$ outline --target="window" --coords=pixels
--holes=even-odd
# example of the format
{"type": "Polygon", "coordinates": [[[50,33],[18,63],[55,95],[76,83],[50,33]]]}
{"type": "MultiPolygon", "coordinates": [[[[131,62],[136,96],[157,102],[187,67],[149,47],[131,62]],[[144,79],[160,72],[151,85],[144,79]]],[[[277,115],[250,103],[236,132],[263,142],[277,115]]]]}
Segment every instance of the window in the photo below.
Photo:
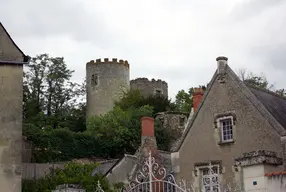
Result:
{"type": "Polygon", "coordinates": [[[200,174],[201,188],[203,192],[214,191],[219,191],[219,171],[219,165],[217,164],[215,165],[207,165],[198,167],[200,172],[200,174]]]}
{"type": "Polygon", "coordinates": [[[93,74],[91,77],[91,86],[93,87],[98,85],[98,75],[97,74],[93,74]]]}
{"type": "Polygon", "coordinates": [[[202,168],[201,171],[201,175],[210,175],[212,173],[218,174],[218,167],[217,166],[213,166],[212,168],[212,172],[209,168],[205,167],[207,168],[202,168]]]}
{"type": "Polygon", "coordinates": [[[233,141],[233,127],[232,118],[228,117],[230,118],[227,118],[219,120],[219,123],[221,131],[221,136],[222,142],[226,142],[233,141]]]}
{"type": "Polygon", "coordinates": [[[162,94],[162,90],[158,89],[156,89],[155,92],[156,95],[161,95],[162,94]]]}

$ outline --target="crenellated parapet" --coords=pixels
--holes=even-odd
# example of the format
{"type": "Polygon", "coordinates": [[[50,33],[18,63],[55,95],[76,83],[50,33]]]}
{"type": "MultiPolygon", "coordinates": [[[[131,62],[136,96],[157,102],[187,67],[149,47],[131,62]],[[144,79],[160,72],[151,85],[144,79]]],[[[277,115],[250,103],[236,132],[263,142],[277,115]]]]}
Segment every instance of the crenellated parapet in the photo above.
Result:
{"type": "Polygon", "coordinates": [[[137,78],[130,81],[130,83],[137,83],[135,82],[140,83],[148,83],[152,84],[153,82],[153,84],[160,83],[166,85],[168,85],[167,82],[160,79],[155,80],[153,77],[150,81],[148,78],[142,77],[141,78],[137,78]]]}
{"type": "Polygon", "coordinates": [[[87,99],[87,117],[103,115],[110,111],[114,107],[114,102],[120,100],[124,94],[124,93],[128,91],[130,87],[129,70],[129,65],[128,61],[120,59],[112,58],[114,59],[103,58],[105,59],[98,59],[89,61],[86,65],[87,99]]]}
{"type": "Polygon", "coordinates": [[[98,59],[89,61],[87,64],[88,65],[94,65],[99,64],[97,65],[104,64],[116,64],[121,65],[125,67],[129,68],[129,64],[127,60],[121,60],[123,59],[118,60],[117,58],[111,58],[113,59],[106,58],[102,59],[100,58],[98,59]]]}

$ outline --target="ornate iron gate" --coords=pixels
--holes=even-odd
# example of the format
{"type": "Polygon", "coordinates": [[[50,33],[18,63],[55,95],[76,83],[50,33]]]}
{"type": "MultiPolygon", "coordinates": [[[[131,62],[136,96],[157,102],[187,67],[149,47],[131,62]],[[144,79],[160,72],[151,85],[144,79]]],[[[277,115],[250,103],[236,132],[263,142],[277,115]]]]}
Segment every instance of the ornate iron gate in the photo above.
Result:
{"type": "MultiPolygon", "coordinates": [[[[161,165],[157,163],[155,158],[151,156],[150,152],[143,164],[141,169],[135,176],[134,181],[131,181],[129,185],[123,189],[122,189],[117,192],[231,192],[235,192],[229,188],[231,187],[227,185],[227,189],[222,190],[220,184],[219,179],[219,175],[213,171],[213,166],[210,164],[208,167],[208,174],[202,175],[202,189],[198,190],[199,191],[195,190],[193,186],[187,187],[185,179],[177,182],[172,174],[168,174],[166,169],[161,165]]],[[[99,181],[98,183],[96,192],[104,192],[101,187],[99,181]]],[[[242,192],[242,190],[237,190],[238,192],[242,192]]]]}
{"type": "Polygon", "coordinates": [[[130,182],[129,186],[123,191],[128,192],[134,192],[132,191],[141,192],[184,192],[191,191],[186,188],[186,183],[187,182],[183,181],[177,183],[173,175],[172,174],[168,174],[165,168],[157,163],[155,158],[151,156],[150,152],[148,157],[144,163],[141,170],[136,174],[135,179],[134,181],[130,182]]]}

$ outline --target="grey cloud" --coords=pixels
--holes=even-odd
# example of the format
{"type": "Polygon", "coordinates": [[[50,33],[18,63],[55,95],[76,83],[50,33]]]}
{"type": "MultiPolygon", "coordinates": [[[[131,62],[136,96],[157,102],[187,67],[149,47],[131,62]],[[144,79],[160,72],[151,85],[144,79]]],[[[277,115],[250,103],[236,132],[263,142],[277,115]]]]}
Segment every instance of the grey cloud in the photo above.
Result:
{"type": "Polygon", "coordinates": [[[255,57],[263,63],[274,68],[276,70],[282,70],[286,72],[286,42],[284,43],[280,43],[280,44],[264,46],[256,47],[251,50],[251,52],[253,55],[255,57]]]}
{"type": "Polygon", "coordinates": [[[250,0],[236,4],[230,14],[230,18],[231,17],[236,20],[243,20],[251,18],[259,15],[268,10],[272,8],[274,8],[282,4],[286,4],[286,1],[284,0],[250,0]]]}
{"type": "Polygon", "coordinates": [[[1,0],[1,8],[0,14],[1,20],[9,31],[13,31],[13,36],[24,37],[43,38],[55,35],[67,35],[77,41],[93,42],[97,42],[97,45],[104,47],[102,48],[110,47],[112,41],[115,41],[115,38],[104,21],[99,12],[95,11],[91,14],[86,11],[84,5],[80,1],[70,0],[51,0],[47,1],[31,0],[22,1],[14,0],[5,1],[1,0]]]}

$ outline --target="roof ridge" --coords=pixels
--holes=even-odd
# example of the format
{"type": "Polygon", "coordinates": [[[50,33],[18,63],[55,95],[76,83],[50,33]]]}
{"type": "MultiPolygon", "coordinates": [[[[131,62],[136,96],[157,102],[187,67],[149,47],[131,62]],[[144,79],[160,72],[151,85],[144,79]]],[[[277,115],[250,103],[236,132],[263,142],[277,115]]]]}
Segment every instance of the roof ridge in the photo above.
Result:
{"type": "Polygon", "coordinates": [[[286,97],[284,96],[282,96],[276,93],[275,92],[268,89],[263,88],[248,84],[245,82],[243,82],[245,85],[254,89],[267,93],[273,96],[277,97],[286,101],[286,97]]]}

